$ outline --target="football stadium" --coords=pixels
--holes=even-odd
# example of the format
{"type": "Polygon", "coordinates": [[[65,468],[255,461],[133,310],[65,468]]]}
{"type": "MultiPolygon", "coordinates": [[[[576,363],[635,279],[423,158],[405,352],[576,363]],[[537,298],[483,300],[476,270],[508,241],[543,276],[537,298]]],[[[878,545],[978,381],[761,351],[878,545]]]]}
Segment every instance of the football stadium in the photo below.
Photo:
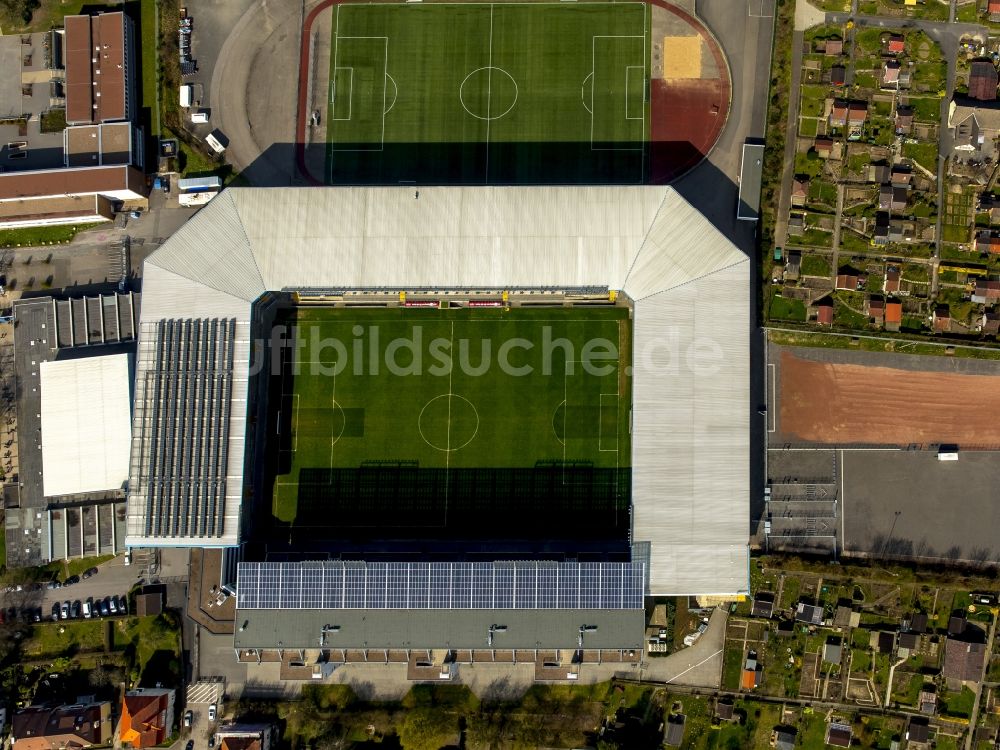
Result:
{"type": "Polygon", "coordinates": [[[743,593],[748,587],[750,260],[670,187],[401,187],[229,188],[215,198],[145,261],[127,519],[128,546],[224,547],[235,559],[235,646],[240,659],[260,662],[293,648],[303,664],[329,664],[423,649],[432,662],[535,659],[549,649],[578,660],[634,661],[644,639],[645,603],[650,596],[743,593]]]}

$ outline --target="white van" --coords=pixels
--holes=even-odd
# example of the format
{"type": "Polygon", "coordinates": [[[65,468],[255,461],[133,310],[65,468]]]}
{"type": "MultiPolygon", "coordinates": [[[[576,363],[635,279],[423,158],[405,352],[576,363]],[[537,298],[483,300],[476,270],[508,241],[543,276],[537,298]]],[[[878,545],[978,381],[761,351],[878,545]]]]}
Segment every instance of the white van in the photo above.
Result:
{"type": "Polygon", "coordinates": [[[208,113],[203,111],[196,111],[191,113],[190,119],[192,123],[196,123],[203,124],[208,123],[208,113]]]}
{"type": "Polygon", "coordinates": [[[85,619],[90,619],[92,616],[92,603],[91,599],[86,600],[88,601],[83,602],[82,609],[82,614],[85,619]]]}
{"type": "Polygon", "coordinates": [[[183,108],[188,108],[191,106],[193,99],[193,86],[189,84],[180,85],[180,106],[183,108]]]}
{"type": "Polygon", "coordinates": [[[209,133],[205,138],[206,143],[218,154],[221,154],[225,151],[225,147],[213,133],[209,133]]]}

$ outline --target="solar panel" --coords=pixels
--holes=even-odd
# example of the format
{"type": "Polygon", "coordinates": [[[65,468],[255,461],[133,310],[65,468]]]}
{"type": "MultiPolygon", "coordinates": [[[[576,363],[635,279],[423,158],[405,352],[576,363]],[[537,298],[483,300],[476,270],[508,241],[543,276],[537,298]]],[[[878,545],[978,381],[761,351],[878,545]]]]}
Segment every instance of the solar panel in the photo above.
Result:
{"type": "Polygon", "coordinates": [[[551,562],[423,563],[333,561],[298,563],[240,563],[238,567],[237,604],[242,609],[628,609],[642,609],[645,587],[645,563],[555,563],[551,562]]]}

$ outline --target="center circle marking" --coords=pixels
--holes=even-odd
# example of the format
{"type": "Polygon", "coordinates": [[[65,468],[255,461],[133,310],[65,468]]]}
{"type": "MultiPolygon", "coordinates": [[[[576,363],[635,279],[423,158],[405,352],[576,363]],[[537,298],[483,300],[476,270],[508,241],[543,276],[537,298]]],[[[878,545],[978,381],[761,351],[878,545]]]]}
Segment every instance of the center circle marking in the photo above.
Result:
{"type": "Polygon", "coordinates": [[[466,112],[477,119],[488,121],[497,120],[508,114],[515,106],[519,91],[516,81],[505,69],[494,66],[486,66],[474,70],[466,76],[460,87],[460,100],[466,112]],[[482,92],[486,92],[486,112],[481,112],[476,102],[476,95],[482,96],[482,92]],[[470,108],[469,102],[473,103],[470,108]]]}

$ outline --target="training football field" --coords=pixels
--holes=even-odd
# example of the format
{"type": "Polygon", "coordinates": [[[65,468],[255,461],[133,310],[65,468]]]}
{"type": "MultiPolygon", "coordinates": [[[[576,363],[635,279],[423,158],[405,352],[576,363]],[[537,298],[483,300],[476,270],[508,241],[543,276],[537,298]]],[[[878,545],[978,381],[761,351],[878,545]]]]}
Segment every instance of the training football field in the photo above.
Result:
{"type": "Polygon", "coordinates": [[[627,526],[629,497],[631,379],[630,374],[631,323],[626,307],[537,309],[299,309],[290,323],[294,354],[283,358],[278,421],[279,468],[274,479],[272,513],[275,520],[305,529],[420,528],[466,533],[500,510],[504,517],[482,527],[492,534],[502,525],[523,523],[524,513],[565,526],[574,524],[573,513],[587,515],[582,523],[601,527],[601,533],[627,526]]]}
{"type": "Polygon", "coordinates": [[[338,4],[334,10],[327,126],[329,183],[342,184],[415,182],[420,184],[641,183],[645,177],[649,128],[649,6],[645,3],[413,3],[386,5],[338,4]]]}

